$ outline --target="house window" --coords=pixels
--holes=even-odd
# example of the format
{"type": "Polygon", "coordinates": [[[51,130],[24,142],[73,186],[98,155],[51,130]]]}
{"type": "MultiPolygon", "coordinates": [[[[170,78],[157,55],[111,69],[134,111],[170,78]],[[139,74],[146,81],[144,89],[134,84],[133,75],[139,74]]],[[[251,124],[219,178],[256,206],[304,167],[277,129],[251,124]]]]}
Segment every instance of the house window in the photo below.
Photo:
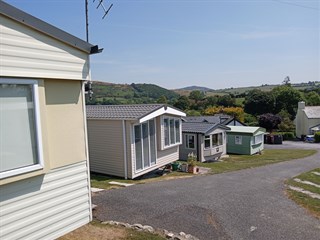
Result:
{"type": "Polygon", "coordinates": [[[195,149],[195,135],[186,134],[185,137],[185,143],[187,144],[184,146],[188,149],[195,149]]]}
{"type": "Polygon", "coordinates": [[[223,137],[222,133],[217,133],[219,134],[213,134],[212,137],[212,146],[218,146],[223,144],[223,137]]]}
{"type": "Polygon", "coordinates": [[[204,140],[205,148],[210,148],[211,146],[211,135],[206,135],[204,140]]]}
{"type": "Polygon", "coordinates": [[[242,145],[242,136],[235,136],[235,144],[238,145],[242,145]]]}
{"type": "Polygon", "coordinates": [[[146,122],[138,125],[134,125],[134,134],[135,152],[136,170],[141,170],[149,167],[155,164],[156,162],[156,137],[155,124],[154,120],[150,120],[146,122]]]}
{"type": "Polygon", "coordinates": [[[0,179],[32,171],[38,170],[43,168],[42,146],[41,137],[40,114],[39,109],[38,86],[38,81],[30,80],[0,79],[0,150],[0,179]]]}
{"type": "Polygon", "coordinates": [[[253,144],[258,144],[262,143],[263,139],[263,135],[261,133],[260,135],[254,136],[253,139],[253,144]]]}
{"type": "Polygon", "coordinates": [[[163,124],[164,130],[163,135],[164,133],[164,147],[169,147],[181,144],[181,124],[180,119],[167,117],[164,117],[163,120],[163,124]]]}

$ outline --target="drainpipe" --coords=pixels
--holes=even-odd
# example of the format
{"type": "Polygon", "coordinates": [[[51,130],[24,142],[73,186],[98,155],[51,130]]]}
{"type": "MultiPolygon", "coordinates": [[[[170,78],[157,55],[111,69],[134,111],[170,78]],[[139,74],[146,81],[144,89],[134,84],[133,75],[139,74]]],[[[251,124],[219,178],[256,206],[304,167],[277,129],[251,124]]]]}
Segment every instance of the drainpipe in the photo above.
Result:
{"type": "Polygon", "coordinates": [[[128,176],[127,169],[127,149],[126,134],[126,121],[124,120],[122,120],[123,135],[123,139],[124,153],[124,166],[125,178],[126,180],[128,178],[127,174],[128,176]]]}

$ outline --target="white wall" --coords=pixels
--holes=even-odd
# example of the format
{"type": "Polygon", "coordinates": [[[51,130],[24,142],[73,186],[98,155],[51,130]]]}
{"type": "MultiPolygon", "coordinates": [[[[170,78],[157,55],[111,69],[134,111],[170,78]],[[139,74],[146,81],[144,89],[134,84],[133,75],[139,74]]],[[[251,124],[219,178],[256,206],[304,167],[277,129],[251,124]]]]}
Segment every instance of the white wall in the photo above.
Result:
{"type": "Polygon", "coordinates": [[[1,60],[0,71],[2,76],[20,77],[41,78],[70,79],[74,79],[81,80],[89,78],[89,58],[87,54],[39,32],[26,26],[0,15],[1,60]]]}
{"type": "Polygon", "coordinates": [[[28,181],[24,180],[4,185],[0,187],[0,230],[0,239],[49,239],[55,239],[89,222],[90,218],[89,184],[87,170],[87,161],[82,162],[59,168],[51,171],[47,174],[29,178],[28,181]]]}

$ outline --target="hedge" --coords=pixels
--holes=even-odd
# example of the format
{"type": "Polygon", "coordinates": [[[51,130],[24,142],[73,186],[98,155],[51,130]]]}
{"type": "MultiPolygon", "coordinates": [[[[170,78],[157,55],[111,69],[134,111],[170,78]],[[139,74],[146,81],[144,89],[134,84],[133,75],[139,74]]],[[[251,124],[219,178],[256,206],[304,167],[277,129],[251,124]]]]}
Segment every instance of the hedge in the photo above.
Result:
{"type": "Polygon", "coordinates": [[[320,143],[320,132],[316,132],[314,135],[315,141],[316,143],[320,143]]]}
{"type": "Polygon", "coordinates": [[[295,139],[295,135],[294,132],[277,132],[283,136],[283,140],[291,140],[295,139]]]}

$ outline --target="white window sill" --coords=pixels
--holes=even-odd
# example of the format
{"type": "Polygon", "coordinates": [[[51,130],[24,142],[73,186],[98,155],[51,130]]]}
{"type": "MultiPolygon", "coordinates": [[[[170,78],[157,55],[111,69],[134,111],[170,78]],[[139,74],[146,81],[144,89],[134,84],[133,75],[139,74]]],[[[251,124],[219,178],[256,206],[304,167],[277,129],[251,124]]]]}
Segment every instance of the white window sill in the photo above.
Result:
{"type": "Polygon", "coordinates": [[[10,170],[3,172],[0,173],[0,179],[2,179],[19,175],[27,173],[34,171],[41,170],[43,169],[43,166],[39,164],[37,164],[35,165],[29,166],[21,168],[10,170]]]}

